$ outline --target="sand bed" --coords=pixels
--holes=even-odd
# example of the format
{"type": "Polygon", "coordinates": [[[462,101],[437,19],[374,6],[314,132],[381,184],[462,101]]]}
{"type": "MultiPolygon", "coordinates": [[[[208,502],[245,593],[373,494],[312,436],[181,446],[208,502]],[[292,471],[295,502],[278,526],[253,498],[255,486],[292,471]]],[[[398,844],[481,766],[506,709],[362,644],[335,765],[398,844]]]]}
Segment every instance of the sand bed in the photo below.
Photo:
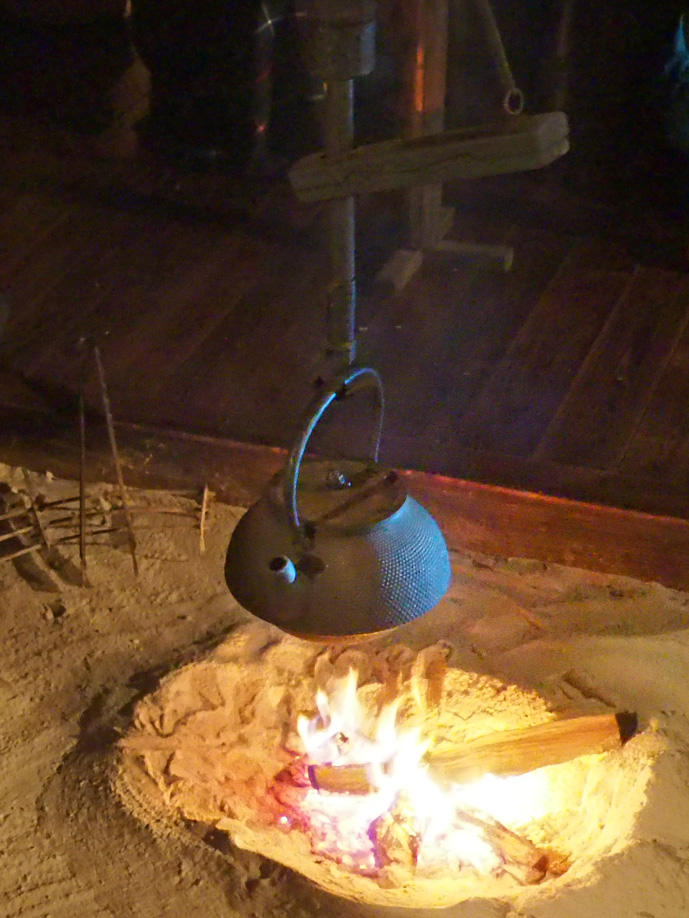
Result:
{"type": "MultiPolygon", "coordinates": [[[[94,547],[89,554],[90,589],[70,586],[52,574],[57,593],[31,587],[10,564],[0,565],[2,661],[0,673],[0,800],[0,913],[25,918],[164,916],[368,916],[411,913],[336,898],[279,864],[233,845],[226,837],[208,837],[208,825],[174,821],[164,809],[132,815],[111,787],[118,739],[131,723],[136,705],[171,670],[217,653],[246,631],[249,619],[230,598],[221,575],[228,535],[241,510],[215,505],[210,521],[205,555],[199,556],[198,533],[191,528],[163,529],[164,523],[139,532],[140,577],[135,580],[125,546],[94,547]]],[[[463,672],[515,684],[543,699],[549,710],[635,709],[642,719],[643,734],[624,751],[616,791],[608,787],[605,808],[596,783],[610,781],[607,772],[585,783],[575,802],[582,838],[595,827],[595,857],[584,858],[562,877],[535,888],[506,890],[429,914],[468,918],[572,918],[586,914],[630,918],[642,915],[675,918],[689,914],[689,705],[689,596],[652,584],[522,560],[462,556],[453,558],[455,580],[447,599],[427,617],[375,646],[378,652],[397,641],[416,651],[442,640],[452,644],[451,665],[463,672]]],[[[51,499],[74,491],[74,485],[36,478],[36,486],[51,499]]],[[[18,472],[4,468],[1,478],[19,487],[24,483],[18,472]]],[[[112,491],[105,486],[97,490],[107,504],[112,491]]]]}

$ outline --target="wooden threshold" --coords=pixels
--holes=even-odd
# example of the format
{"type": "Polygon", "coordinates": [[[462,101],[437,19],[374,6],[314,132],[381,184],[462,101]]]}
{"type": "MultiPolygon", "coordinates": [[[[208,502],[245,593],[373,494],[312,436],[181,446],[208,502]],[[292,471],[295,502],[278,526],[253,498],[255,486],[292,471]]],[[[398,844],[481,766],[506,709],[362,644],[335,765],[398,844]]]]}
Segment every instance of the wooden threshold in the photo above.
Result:
{"type": "MultiPolygon", "coordinates": [[[[689,520],[609,507],[422,472],[407,469],[404,473],[410,491],[437,519],[452,549],[505,557],[521,557],[654,581],[672,588],[689,590],[689,520]]],[[[221,501],[245,507],[258,498],[270,477],[281,468],[287,453],[282,449],[125,423],[116,424],[125,480],[130,486],[175,488],[208,485],[221,501]]],[[[74,420],[60,424],[54,419],[4,411],[0,428],[0,461],[76,480],[79,472],[79,449],[74,420]]],[[[88,424],[87,481],[115,480],[104,426],[96,420],[88,424]]]]}

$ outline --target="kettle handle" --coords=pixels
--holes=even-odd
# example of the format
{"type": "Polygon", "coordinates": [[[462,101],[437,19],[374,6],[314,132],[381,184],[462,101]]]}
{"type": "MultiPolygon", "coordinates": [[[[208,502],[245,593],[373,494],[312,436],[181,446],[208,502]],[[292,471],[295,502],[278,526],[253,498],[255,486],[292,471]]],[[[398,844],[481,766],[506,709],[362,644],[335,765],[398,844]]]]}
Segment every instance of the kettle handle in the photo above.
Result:
{"type": "Polygon", "coordinates": [[[286,464],[283,482],[283,495],[289,523],[296,533],[301,534],[302,526],[299,516],[297,501],[297,493],[298,479],[302,461],[308,442],[315,428],[330,405],[362,389],[373,389],[377,396],[377,421],[372,453],[372,460],[377,462],[382,430],[384,410],[384,395],[381,377],[374,369],[365,367],[349,368],[349,369],[335,378],[328,389],[317,394],[308,406],[286,464]]]}

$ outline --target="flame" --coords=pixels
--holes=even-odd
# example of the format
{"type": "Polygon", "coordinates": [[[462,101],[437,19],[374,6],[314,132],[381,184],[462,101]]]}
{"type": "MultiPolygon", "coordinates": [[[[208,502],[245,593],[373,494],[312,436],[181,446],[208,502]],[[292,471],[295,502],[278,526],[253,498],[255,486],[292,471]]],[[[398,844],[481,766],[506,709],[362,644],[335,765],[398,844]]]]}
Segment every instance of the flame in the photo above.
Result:
{"type": "Polygon", "coordinates": [[[389,704],[374,718],[357,697],[357,673],[353,670],[335,683],[330,696],[320,689],[316,696],[317,715],[312,718],[300,715],[297,727],[309,763],[323,765],[365,765],[374,792],[361,796],[331,793],[309,788],[301,806],[312,830],[314,852],[334,859],[347,868],[365,873],[380,869],[379,833],[385,831],[416,870],[430,872],[435,868],[458,870],[468,866],[484,874],[501,866],[500,857],[476,827],[462,820],[462,812],[478,812],[498,820],[508,826],[517,826],[541,817],[545,812],[547,778],[537,772],[517,777],[503,778],[489,775],[471,784],[440,787],[432,778],[423,759],[429,745],[419,729],[398,729],[397,722],[399,701],[389,704]]]}

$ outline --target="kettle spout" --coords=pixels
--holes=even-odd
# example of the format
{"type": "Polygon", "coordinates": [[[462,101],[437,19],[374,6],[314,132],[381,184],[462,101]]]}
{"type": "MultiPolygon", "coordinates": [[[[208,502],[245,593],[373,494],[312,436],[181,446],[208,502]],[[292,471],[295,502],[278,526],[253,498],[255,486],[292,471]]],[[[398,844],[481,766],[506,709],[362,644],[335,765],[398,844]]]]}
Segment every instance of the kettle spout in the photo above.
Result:
{"type": "Polygon", "coordinates": [[[276,580],[289,584],[294,583],[297,576],[297,571],[293,562],[287,556],[281,555],[273,558],[269,564],[269,568],[276,580]]]}

